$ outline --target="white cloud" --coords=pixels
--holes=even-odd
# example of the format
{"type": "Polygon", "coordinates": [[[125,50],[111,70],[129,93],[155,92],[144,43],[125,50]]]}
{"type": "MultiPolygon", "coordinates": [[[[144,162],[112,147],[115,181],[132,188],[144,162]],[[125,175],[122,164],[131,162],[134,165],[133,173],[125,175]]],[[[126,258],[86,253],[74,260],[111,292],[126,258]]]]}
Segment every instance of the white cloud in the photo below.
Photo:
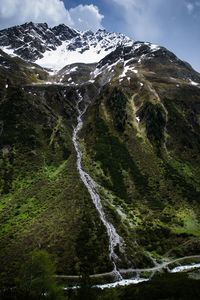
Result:
{"type": "Polygon", "coordinates": [[[158,25],[157,20],[159,8],[163,6],[163,0],[122,0],[112,0],[113,3],[118,5],[122,9],[121,15],[123,15],[126,26],[126,31],[129,35],[133,35],[133,38],[143,40],[147,40],[154,41],[159,39],[162,34],[161,28],[158,25]]]}
{"type": "Polygon", "coordinates": [[[187,4],[186,2],[186,7],[188,11],[189,14],[193,13],[195,7],[194,6],[192,3],[188,2],[187,4]]]}
{"type": "Polygon", "coordinates": [[[95,31],[102,27],[101,23],[104,16],[100,14],[98,7],[97,7],[93,5],[78,5],[78,6],[69,10],[69,13],[73,21],[76,28],[80,30],[91,30],[95,31]]]}
{"type": "Polygon", "coordinates": [[[28,0],[0,0],[0,26],[5,27],[23,23],[28,21],[39,22],[46,22],[52,25],[57,24],[64,21],[68,24],[72,25],[73,23],[70,17],[69,12],[65,9],[63,1],[57,0],[36,0],[32,1],[28,0]]]}
{"type": "Polygon", "coordinates": [[[65,7],[63,1],[59,0],[0,0],[0,28],[4,28],[20,24],[31,21],[36,22],[47,22],[51,26],[57,25],[63,23],[73,27],[81,30],[85,30],[89,29],[96,30],[102,27],[101,22],[104,16],[100,14],[98,7],[91,5],[80,5],[75,7],[68,10],[65,7]]]}

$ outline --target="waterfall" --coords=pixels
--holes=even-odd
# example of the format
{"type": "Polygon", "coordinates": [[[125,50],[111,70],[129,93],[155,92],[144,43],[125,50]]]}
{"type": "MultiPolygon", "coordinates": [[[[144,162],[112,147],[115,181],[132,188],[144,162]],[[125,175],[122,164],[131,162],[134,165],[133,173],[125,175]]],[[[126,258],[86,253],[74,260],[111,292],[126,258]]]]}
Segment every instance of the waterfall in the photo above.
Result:
{"type": "Polygon", "coordinates": [[[77,120],[77,124],[73,131],[72,140],[76,151],[77,157],[77,167],[80,177],[82,181],[86,187],[90,195],[94,205],[99,214],[100,218],[106,229],[109,240],[109,256],[114,268],[113,272],[118,280],[122,280],[122,276],[117,269],[116,263],[119,258],[115,252],[115,248],[120,246],[122,242],[122,238],[118,234],[114,226],[107,220],[101,201],[101,199],[97,191],[97,187],[95,181],[91,178],[89,174],[83,170],[82,165],[82,154],[78,140],[78,134],[84,124],[82,118],[87,108],[86,106],[81,112],[79,106],[83,99],[80,93],[78,95],[77,109],[78,115],[77,120]]]}

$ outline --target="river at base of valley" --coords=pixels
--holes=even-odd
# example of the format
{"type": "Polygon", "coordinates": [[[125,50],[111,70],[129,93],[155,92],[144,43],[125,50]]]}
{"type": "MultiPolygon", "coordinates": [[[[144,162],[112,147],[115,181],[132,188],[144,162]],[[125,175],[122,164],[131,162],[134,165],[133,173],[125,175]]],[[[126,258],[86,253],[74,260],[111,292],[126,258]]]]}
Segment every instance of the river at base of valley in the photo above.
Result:
{"type": "Polygon", "coordinates": [[[87,300],[149,300],[199,300],[200,298],[200,269],[184,273],[178,273],[158,274],[153,277],[150,281],[122,287],[122,286],[115,287],[108,289],[103,289],[92,288],[87,286],[83,286],[78,290],[66,291],[66,296],[67,294],[69,300],[76,300],[80,299],[87,300]]]}

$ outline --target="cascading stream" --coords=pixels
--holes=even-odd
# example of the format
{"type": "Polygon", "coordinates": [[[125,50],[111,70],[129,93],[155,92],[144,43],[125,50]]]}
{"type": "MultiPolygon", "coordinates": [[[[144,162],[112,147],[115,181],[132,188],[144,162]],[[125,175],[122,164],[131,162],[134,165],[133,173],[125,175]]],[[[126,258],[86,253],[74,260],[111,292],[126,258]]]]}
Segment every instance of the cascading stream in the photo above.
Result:
{"type": "Polygon", "coordinates": [[[95,181],[91,178],[89,174],[84,171],[82,167],[82,154],[78,141],[78,134],[81,129],[83,125],[82,117],[86,111],[87,107],[81,111],[80,107],[79,109],[79,105],[83,100],[83,99],[80,93],[78,95],[79,99],[77,103],[77,109],[78,113],[77,122],[77,126],[74,128],[73,133],[72,139],[77,155],[77,168],[79,172],[80,176],[81,179],[86,187],[97,210],[99,214],[100,218],[106,229],[109,240],[109,255],[110,259],[112,262],[114,267],[113,272],[118,280],[122,280],[122,276],[121,275],[117,269],[116,262],[118,260],[118,256],[115,252],[115,247],[120,246],[122,242],[122,238],[120,237],[116,231],[116,230],[112,224],[107,221],[101,202],[101,199],[97,191],[96,185],[95,181]]]}

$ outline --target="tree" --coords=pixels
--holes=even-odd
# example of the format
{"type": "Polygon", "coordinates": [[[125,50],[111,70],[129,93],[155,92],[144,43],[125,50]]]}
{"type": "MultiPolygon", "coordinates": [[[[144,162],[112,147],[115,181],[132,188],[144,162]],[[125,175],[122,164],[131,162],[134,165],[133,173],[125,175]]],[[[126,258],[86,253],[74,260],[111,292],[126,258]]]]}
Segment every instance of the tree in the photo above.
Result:
{"type": "Polygon", "coordinates": [[[64,299],[63,294],[61,288],[57,284],[55,278],[55,272],[56,270],[55,265],[50,258],[49,253],[43,250],[33,252],[30,259],[24,265],[22,269],[23,274],[20,280],[20,292],[29,299],[33,299],[41,300],[39,299],[59,300],[64,299]]]}

